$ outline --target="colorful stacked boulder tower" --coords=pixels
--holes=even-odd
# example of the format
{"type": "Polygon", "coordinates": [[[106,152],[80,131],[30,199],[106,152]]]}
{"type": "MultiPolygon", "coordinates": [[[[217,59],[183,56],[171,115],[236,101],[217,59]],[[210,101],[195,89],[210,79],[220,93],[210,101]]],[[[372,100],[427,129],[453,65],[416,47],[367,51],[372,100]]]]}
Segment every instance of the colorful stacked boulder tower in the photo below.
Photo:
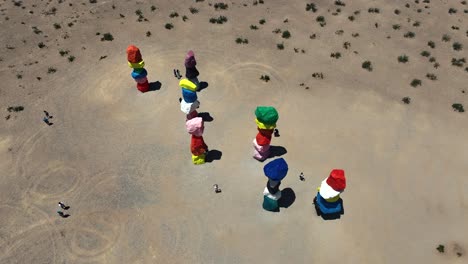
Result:
{"type": "Polygon", "coordinates": [[[133,70],[131,74],[132,78],[136,81],[138,90],[143,93],[149,91],[149,83],[147,77],[147,72],[145,68],[144,69],[145,64],[143,59],[142,58],[140,51],[136,46],[132,45],[130,45],[127,49],[127,58],[129,67],[133,69],[133,70]]]}
{"type": "Polygon", "coordinates": [[[340,195],[346,187],[346,181],[345,174],[344,170],[338,169],[333,169],[330,174],[329,177],[322,181],[321,185],[322,186],[318,187],[318,192],[313,202],[317,215],[321,216],[325,219],[338,219],[344,212],[343,203],[340,195]]]}
{"type": "Polygon", "coordinates": [[[281,197],[281,192],[279,188],[282,179],[284,179],[287,174],[288,170],[288,165],[283,158],[279,158],[272,161],[265,165],[263,170],[265,175],[268,179],[266,186],[263,193],[264,197],[263,202],[263,208],[268,211],[279,212],[279,208],[278,201],[281,197]]]}
{"type": "Polygon", "coordinates": [[[255,112],[256,118],[256,122],[258,129],[258,133],[256,137],[253,141],[254,151],[253,157],[259,161],[263,161],[269,157],[270,153],[270,146],[272,135],[276,126],[276,122],[278,121],[279,117],[277,110],[273,107],[269,106],[258,106],[255,112]]]}
{"type": "Polygon", "coordinates": [[[197,91],[197,85],[191,81],[187,79],[183,79],[179,81],[179,86],[181,87],[182,93],[181,107],[181,111],[185,113],[186,115],[187,120],[189,120],[199,115],[196,109],[199,107],[200,103],[198,100],[197,91]]]}
{"type": "Polygon", "coordinates": [[[206,154],[208,151],[208,147],[204,141],[203,137],[204,127],[204,122],[202,117],[195,117],[186,121],[186,128],[188,133],[191,134],[191,143],[190,147],[192,155],[192,160],[193,164],[198,165],[205,163],[206,154]]]}

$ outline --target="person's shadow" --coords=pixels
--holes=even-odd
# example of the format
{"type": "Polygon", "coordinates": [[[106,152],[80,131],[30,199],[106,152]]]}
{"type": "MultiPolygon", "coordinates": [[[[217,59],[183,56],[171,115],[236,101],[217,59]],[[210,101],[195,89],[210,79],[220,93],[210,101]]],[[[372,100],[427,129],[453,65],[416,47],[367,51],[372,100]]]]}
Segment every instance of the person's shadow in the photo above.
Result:
{"type": "Polygon", "coordinates": [[[209,150],[207,154],[206,153],[205,162],[211,163],[215,160],[220,160],[222,156],[222,152],[218,150],[209,150]]]}
{"type": "Polygon", "coordinates": [[[281,197],[278,201],[278,206],[280,207],[287,208],[291,206],[295,201],[296,197],[295,192],[290,188],[288,187],[282,190],[281,191],[281,197]]]}
{"type": "Polygon", "coordinates": [[[215,119],[209,114],[211,113],[205,112],[200,112],[199,114],[198,112],[198,117],[202,117],[203,121],[206,122],[211,122],[215,119]]]}

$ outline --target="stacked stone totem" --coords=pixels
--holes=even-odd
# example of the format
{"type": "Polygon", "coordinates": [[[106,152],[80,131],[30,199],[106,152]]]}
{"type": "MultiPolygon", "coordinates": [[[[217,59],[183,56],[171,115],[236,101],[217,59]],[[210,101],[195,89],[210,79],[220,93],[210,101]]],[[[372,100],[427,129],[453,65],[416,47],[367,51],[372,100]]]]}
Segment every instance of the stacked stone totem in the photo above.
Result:
{"type": "Polygon", "coordinates": [[[288,170],[288,165],[283,158],[279,158],[272,161],[265,165],[263,170],[265,175],[268,179],[266,186],[263,193],[264,197],[263,202],[263,208],[268,211],[275,212],[279,212],[279,206],[278,201],[281,197],[281,192],[279,188],[282,179],[284,179],[287,174],[288,170]]]}
{"type": "Polygon", "coordinates": [[[255,114],[256,116],[256,121],[258,132],[257,136],[253,139],[254,153],[253,157],[259,161],[263,161],[269,157],[270,153],[270,145],[273,132],[276,127],[276,123],[279,117],[277,110],[273,107],[269,106],[260,106],[256,108],[255,114]]]}
{"type": "Polygon", "coordinates": [[[204,164],[205,162],[206,155],[208,151],[208,147],[204,141],[203,137],[204,127],[204,122],[202,117],[195,117],[186,121],[186,125],[187,131],[191,136],[191,142],[190,147],[192,155],[192,160],[193,164],[197,165],[204,164]]]}
{"type": "Polygon", "coordinates": [[[149,83],[147,77],[147,72],[145,68],[144,69],[145,64],[143,59],[142,58],[140,51],[136,46],[132,45],[130,45],[127,49],[127,58],[129,67],[133,69],[133,70],[131,74],[132,78],[136,81],[138,90],[143,93],[149,91],[149,83]]]}
{"type": "Polygon", "coordinates": [[[193,118],[198,116],[198,113],[196,109],[199,108],[200,102],[198,101],[197,92],[197,85],[191,81],[187,79],[184,79],[180,80],[179,85],[182,91],[182,96],[180,104],[181,108],[181,111],[186,114],[186,119],[189,120],[193,118]]]}

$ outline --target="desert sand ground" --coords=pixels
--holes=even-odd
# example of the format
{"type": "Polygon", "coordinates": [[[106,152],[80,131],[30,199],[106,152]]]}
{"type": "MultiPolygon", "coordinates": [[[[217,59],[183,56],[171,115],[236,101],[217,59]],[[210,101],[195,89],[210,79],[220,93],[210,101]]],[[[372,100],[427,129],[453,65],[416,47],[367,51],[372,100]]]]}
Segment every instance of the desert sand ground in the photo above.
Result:
{"type": "Polygon", "coordinates": [[[0,130],[0,263],[412,263],[468,263],[468,114],[454,111],[452,104],[468,105],[468,64],[452,65],[452,58],[466,58],[468,48],[467,5],[458,0],[404,1],[343,0],[345,6],[336,5],[334,1],[265,0],[255,5],[253,1],[229,1],[227,10],[214,10],[215,1],[76,1],[2,0],[1,4],[0,103],[3,115],[0,130]],[[281,187],[292,189],[296,197],[293,204],[275,214],[261,209],[262,192],[266,182],[261,163],[252,158],[252,140],[256,133],[253,111],[257,105],[271,105],[278,108],[280,137],[273,138],[272,144],[288,149],[283,156],[289,164],[289,172],[281,187]],[[209,83],[208,88],[200,92],[201,111],[210,113],[214,120],[206,124],[205,139],[209,147],[223,152],[221,159],[199,166],[191,164],[185,117],[179,108],[180,88],[171,71],[176,68],[183,72],[183,56],[189,48],[195,50],[201,80],[209,83]],[[326,221],[316,216],[312,203],[317,187],[334,167],[346,170],[348,186],[343,195],[345,213],[340,220],[326,221]],[[161,83],[161,89],[142,94],[136,88],[126,61],[125,49],[132,43],[141,49],[151,81],[161,83]],[[71,206],[68,219],[61,218],[56,214],[58,200],[71,206]],[[54,115],[52,127],[42,122],[43,109],[54,115]],[[223,24],[211,24],[208,19],[223,15],[229,20],[223,24]],[[362,69],[362,62],[372,62],[373,71],[362,69]],[[21,112],[7,111],[11,106],[25,106],[21,112]],[[398,56],[406,54],[410,60],[406,63],[398,62],[398,56]],[[223,193],[215,194],[211,188],[217,182],[223,193]],[[414,88],[410,85],[413,79],[420,79],[423,84],[414,88]],[[113,41],[100,41],[106,32],[113,36],[113,41]],[[323,27],[315,20],[322,15],[327,23],[323,27]],[[305,10],[309,3],[315,3],[316,12],[305,10]],[[237,37],[248,39],[248,44],[236,44],[237,37]],[[270,76],[268,83],[260,80],[261,74],[270,76]],[[443,254],[437,251],[438,244],[446,246],[443,254]],[[455,41],[464,47],[458,51],[453,48],[455,41]],[[287,39],[281,37],[286,29],[292,35],[287,39]],[[300,171],[305,173],[305,183],[299,180],[300,171]],[[436,74],[437,80],[426,78],[428,73],[436,74]],[[312,73],[322,73],[324,78],[313,78],[312,73]],[[165,29],[165,23],[173,23],[173,29],[165,29]],[[141,10],[142,21],[138,22],[137,10],[141,10]],[[441,40],[444,33],[450,37],[449,41],[441,40]],[[429,40],[435,42],[435,49],[428,46],[429,40]],[[420,55],[425,50],[431,53],[428,57],[420,55]],[[414,38],[403,36],[414,31],[414,38]],[[341,58],[330,57],[339,51],[341,58]],[[409,105],[401,100],[410,97],[409,105]],[[283,51],[276,47],[284,42],[283,51]],[[199,10],[191,14],[189,7],[199,10]]]}

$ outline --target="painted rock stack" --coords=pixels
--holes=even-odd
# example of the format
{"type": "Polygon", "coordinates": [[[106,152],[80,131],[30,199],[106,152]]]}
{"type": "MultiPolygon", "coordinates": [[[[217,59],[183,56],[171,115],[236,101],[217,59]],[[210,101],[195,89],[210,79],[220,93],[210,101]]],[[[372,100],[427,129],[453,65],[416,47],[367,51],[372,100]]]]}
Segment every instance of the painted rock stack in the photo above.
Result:
{"type": "Polygon", "coordinates": [[[288,165],[283,158],[279,158],[272,161],[265,165],[263,170],[265,175],[268,179],[266,186],[263,192],[264,197],[263,201],[263,205],[262,205],[265,210],[275,212],[279,212],[279,208],[278,201],[281,197],[281,192],[279,188],[282,179],[284,179],[287,174],[288,170],[288,165]]]}
{"type": "Polygon", "coordinates": [[[185,113],[186,115],[187,120],[189,120],[199,115],[196,109],[199,107],[200,103],[198,100],[197,93],[197,85],[191,81],[187,79],[183,79],[179,81],[179,86],[181,87],[182,93],[181,107],[181,111],[185,113]]]}
{"type": "Polygon", "coordinates": [[[130,45],[127,49],[127,58],[129,67],[133,69],[131,76],[136,81],[138,90],[143,93],[149,91],[149,85],[147,77],[147,73],[146,69],[144,69],[145,64],[143,59],[142,58],[140,51],[136,46],[132,45],[130,45]]]}
{"type": "Polygon", "coordinates": [[[273,132],[276,127],[276,123],[279,117],[277,110],[273,107],[269,106],[258,106],[255,112],[256,118],[256,122],[258,129],[258,133],[256,137],[253,141],[254,151],[253,157],[259,161],[263,161],[269,157],[270,153],[270,145],[273,132]]]}
{"type": "Polygon", "coordinates": [[[318,216],[321,216],[325,219],[335,219],[339,218],[344,212],[343,203],[340,195],[346,187],[346,183],[345,172],[340,169],[334,169],[326,179],[322,181],[321,185],[318,189],[318,193],[314,199],[314,205],[318,216]]]}
{"type": "Polygon", "coordinates": [[[204,127],[204,122],[202,117],[195,117],[186,121],[186,128],[188,133],[191,134],[191,143],[190,147],[192,155],[192,160],[193,164],[197,165],[204,164],[205,162],[206,155],[208,151],[208,147],[204,141],[203,137],[204,127]]]}
{"type": "Polygon", "coordinates": [[[184,63],[186,70],[185,77],[195,84],[198,88],[199,82],[198,80],[199,72],[196,67],[196,61],[194,53],[191,49],[186,55],[184,63]]]}

